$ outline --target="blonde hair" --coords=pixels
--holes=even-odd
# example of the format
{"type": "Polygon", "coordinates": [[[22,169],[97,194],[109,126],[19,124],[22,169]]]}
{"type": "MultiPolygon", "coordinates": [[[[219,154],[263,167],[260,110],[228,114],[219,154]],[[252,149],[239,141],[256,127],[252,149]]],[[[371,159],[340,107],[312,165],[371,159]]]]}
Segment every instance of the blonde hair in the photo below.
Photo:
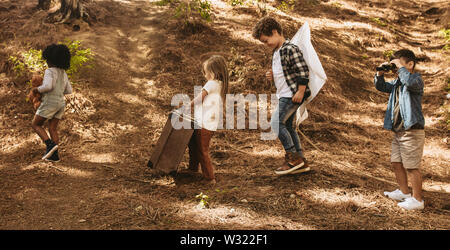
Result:
{"type": "Polygon", "coordinates": [[[222,98],[225,103],[225,96],[228,92],[229,75],[226,61],[224,57],[219,55],[213,55],[203,63],[203,68],[214,75],[214,79],[222,82],[221,95],[222,98]]]}

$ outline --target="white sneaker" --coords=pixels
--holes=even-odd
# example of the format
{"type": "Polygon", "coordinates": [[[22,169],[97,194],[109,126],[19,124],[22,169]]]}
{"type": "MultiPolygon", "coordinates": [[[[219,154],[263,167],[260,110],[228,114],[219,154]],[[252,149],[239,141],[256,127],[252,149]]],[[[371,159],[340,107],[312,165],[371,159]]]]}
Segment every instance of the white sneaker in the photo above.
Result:
{"type": "Polygon", "coordinates": [[[410,198],[412,197],[411,194],[403,194],[401,190],[397,189],[395,191],[389,192],[384,192],[384,195],[390,198],[395,200],[402,201],[408,198],[410,198]]]}
{"type": "Polygon", "coordinates": [[[424,209],[424,203],[423,199],[421,202],[418,201],[413,197],[409,198],[408,198],[403,202],[398,203],[398,207],[399,206],[405,209],[410,210],[420,210],[424,209]]]}

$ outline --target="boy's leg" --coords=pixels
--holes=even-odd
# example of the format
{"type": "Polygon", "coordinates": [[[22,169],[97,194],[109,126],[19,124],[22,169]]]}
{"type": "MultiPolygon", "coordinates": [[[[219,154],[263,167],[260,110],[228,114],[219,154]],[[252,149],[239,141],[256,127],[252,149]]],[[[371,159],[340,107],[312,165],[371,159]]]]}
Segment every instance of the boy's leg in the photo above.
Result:
{"type": "MultiPolygon", "coordinates": [[[[51,139],[54,143],[54,144],[58,145],[59,143],[59,138],[58,134],[57,129],[60,119],[56,118],[53,118],[49,120],[49,131],[51,139]]],[[[57,162],[60,160],[58,152],[58,149],[56,149],[52,155],[45,160],[47,160],[55,162],[57,162]]]]}
{"type": "Polygon", "coordinates": [[[193,133],[188,145],[189,151],[189,165],[188,170],[195,172],[198,172],[199,168],[199,156],[200,150],[199,146],[197,142],[197,137],[199,137],[199,131],[197,128],[193,133]]]}
{"type": "Polygon", "coordinates": [[[32,127],[34,130],[44,142],[48,140],[49,138],[48,134],[47,133],[43,127],[42,127],[46,119],[47,118],[42,117],[38,115],[35,115],[33,120],[32,123],[32,127]]]}
{"type": "Polygon", "coordinates": [[[391,145],[391,161],[392,167],[396,177],[397,182],[399,186],[400,192],[401,190],[403,194],[409,194],[408,185],[408,183],[406,171],[403,165],[403,160],[401,152],[401,145],[400,145],[402,137],[404,133],[405,132],[395,132],[393,138],[391,145]]]}
{"type": "Polygon", "coordinates": [[[203,175],[205,179],[209,180],[213,180],[215,179],[214,170],[211,159],[209,155],[209,144],[213,134],[213,131],[211,131],[204,129],[200,129],[199,131],[199,135],[197,138],[197,142],[199,146],[200,150],[200,155],[199,159],[203,175]]]}
{"type": "Polygon", "coordinates": [[[392,162],[392,166],[395,174],[398,185],[403,194],[407,194],[409,193],[408,184],[407,175],[406,171],[401,162],[392,162]]]}
{"type": "Polygon", "coordinates": [[[296,135],[292,132],[295,132],[292,127],[292,123],[295,116],[296,111],[300,104],[294,104],[290,98],[280,98],[277,110],[272,117],[271,125],[274,131],[278,131],[278,137],[284,148],[286,152],[285,161],[281,167],[276,170],[276,173],[282,171],[289,170],[294,167],[298,168],[299,166],[304,165],[304,161],[303,161],[301,156],[296,154],[297,150],[300,146],[295,144],[294,141],[295,140],[291,134],[296,135]]]}
{"type": "Polygon", "coordinates": [[[58,125],[60,120],[56,118],[53,118],[49,120],[49,130],[50,136],[53,142],[57,144],[59,144],[59,138],[57,130],[58,125]]]}
{"type": "Polygon", "coordinates": [[[304,158],[304,155],[302,150],[301,145],[300,139],[294,125],[294,120],[296,112],[294,112],[288,119],[286,122],[287,130],[288,130],[290,134],[295,148],[297,153],[303,158],[304,158]]]}
{"type": "Polygon", "coordinates": [[[291,99],[287,98],[280,98],[277,110],[274,113],[271,121],[271,125],[274,131],[277,131],[278,137],[284,148],[286,152],[296,152],[295,144],[291,135],[287,128],[286,124],[288,119],[295,114],[296,109],[297,111],[298,105],[293,104],[291,99]]]}
{"type": "Polygon", "coordinates": [[[422,200],[422,180],[421,173],[419,169],[410,169],[412,170],[408,170],[408,172],[410,175],[411,179],[412,191],[412,195],[417,201],[421,202],[422,200]]]}
{"type": "Polygon", "coordinates": [[[420,169],[421,162],[423,153],[425,134],[424,130],[410,130],[405,133],[403,140],[401,144],[401,148],[402,158],[404,159],[403,163],[405,168],[410,175],[411,183],[413,191],[413,197],[418,201],[422,201],[422,179],[420,169]]]}
{"type": "Polygon", "coordinates": [[[43,157],[41,158],[44,160],[50,158],[57,149],[59,145],[55,144],[52,140],[50,140],[45,130],[42,126],[46,118],[42,117],[36,114],[32,122],[32,127],[44,142],[45,143],[47,148],[45,153],[43,157]]]}

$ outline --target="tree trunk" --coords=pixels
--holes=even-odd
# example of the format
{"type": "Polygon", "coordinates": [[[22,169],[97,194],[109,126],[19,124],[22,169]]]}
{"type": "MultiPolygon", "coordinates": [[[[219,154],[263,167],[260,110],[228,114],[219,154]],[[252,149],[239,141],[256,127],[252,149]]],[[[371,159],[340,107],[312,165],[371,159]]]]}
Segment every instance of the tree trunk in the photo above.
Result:
{"type": "Polygon", "coordinates": [[[62,23],[67,21],[70,19],[74,18],[78,19],[82,17],[83,15],[83,9],[82,5],[79,0],[60,0],[61,2],[61,7],[59,11],[61,15],[61,19],[58,21],[62,23]]]}
{"type": "Polygon", "coordinates": [[[51,1],[52,0],[38,0],[38,4],[36,8],[38,9],[49,10],[50,5],[51,1]]]}
{"type": "MultiPolygon", "coordinates": [[[[72,19],[78,19],[82,18],[84,20],[88,22],[88,15],[85,11],[83,6],[80,0],[59,0],[59,9],[55,12],[48,15],[54,22],[60,23],[64,23],[72,19]]],[[[41,9],[48,10],[50,5],[51,0],[38,0],[38,4],[37,8],[41,9]]]]}

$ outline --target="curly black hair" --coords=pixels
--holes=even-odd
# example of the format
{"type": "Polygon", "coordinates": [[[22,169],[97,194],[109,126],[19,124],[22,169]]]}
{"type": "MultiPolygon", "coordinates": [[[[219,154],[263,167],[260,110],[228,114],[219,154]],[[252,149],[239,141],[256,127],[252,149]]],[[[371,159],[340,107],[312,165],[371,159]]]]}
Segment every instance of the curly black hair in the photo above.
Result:
{"type": "Polygon", "coordinates": [[[47,46],[43,52],[42,54],[43,58],[47,61],[48,64],[58,68],[64,69],[66,70],[70,68],[70,63],[71,55],[69,50],[67,46],[62,44],[52,44],[48,46],[47,46]]]}
{"type": "Polygon", "coordinates": [[[277,31],[281,36],[283,31],[281,26],[280,23],[273,18],[271,17],[265,17],[258,21],[253,30],[253,35],[252,33],[253,38],[260,40],[261,35],[269,36],[272,36],[272,30],[277,30],[277,31]]]}

